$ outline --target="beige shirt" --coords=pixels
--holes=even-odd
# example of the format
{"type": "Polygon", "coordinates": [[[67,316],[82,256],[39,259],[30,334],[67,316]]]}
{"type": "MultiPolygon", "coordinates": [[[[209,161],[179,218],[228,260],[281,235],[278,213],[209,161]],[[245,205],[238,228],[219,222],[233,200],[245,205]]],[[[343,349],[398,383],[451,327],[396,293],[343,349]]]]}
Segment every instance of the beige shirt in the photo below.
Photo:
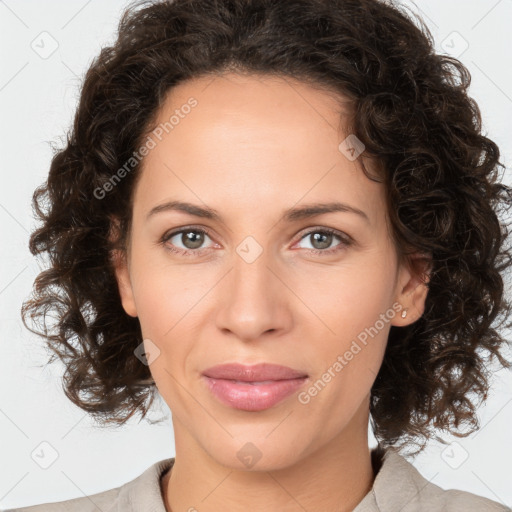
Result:
{"type": "MultiPolygon", "coordinates": [[[[431,483],[420,474],[417,469],[393,448],[381,449],[373,448],[372,453],[372,462],[376,476],[371,490],[352,512],[508,512],[512,512],[511,508],[499,503],[468,492],[456,490],[445,490],[431,483]]],[[[166,512],[160,486],[160,478],[173,464],[175,458],[170,458],[155,463],[136,478],[119,487],[89,496],[65,501],[9,510],[3,512],[166,512]]]]}

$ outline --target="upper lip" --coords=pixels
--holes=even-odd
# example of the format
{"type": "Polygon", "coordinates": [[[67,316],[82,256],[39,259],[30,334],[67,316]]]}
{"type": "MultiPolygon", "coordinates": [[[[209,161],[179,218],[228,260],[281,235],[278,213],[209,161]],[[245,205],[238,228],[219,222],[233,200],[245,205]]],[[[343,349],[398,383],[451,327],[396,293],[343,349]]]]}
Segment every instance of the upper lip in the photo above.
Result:
{"type": "Polygon", "coordinates": [[[216,379],[235,380],[247,382],[256,382],[270,380],[286,380],[299,378],[303,378],[308,376],[305,372],[279,365],[268,363],[263,363],[252,365],[246,365],[238,363],[228,363],[215,366],[208,369],[203,372],[205,376],[216,379]]]}

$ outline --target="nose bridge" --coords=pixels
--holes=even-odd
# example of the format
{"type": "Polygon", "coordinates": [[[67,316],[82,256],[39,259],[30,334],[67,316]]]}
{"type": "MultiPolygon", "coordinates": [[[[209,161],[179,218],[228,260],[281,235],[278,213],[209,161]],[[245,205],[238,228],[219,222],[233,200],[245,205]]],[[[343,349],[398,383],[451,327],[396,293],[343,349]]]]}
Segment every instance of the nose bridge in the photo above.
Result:
{"type": "Polygon", "coordinates": [[[244,296],[250,297],[254,295],[258,298],[265,290],[269,291],[269,282],[272,278],[273,274],[268,268],[271,264],[268,251],[260,250],[249,243],[243,242],[237,249],[237,253],[233,260],[232,284],[234,293],[244,296]]]}
{"type": "Polygon", "coordinates": [[[269,330],[282,329],[286,321],[286,298],[285,289],[274,274],[273,267],[269,253],[253,239],[248,239],[239,244],[233,257],[233,267],[222,290],[225,297],[221,300],[222,308],[218,316],[219,327],[231,331],[241,338],[254,339],[269,330]]]}
{"type": "Polygon", "coordinates": [[[232,292],[240,295],[240,299],[247,295],[249,297],[253,295],[259,296],[264,289],[269,285],[268,281],[272,278],[272,273],[268,267],[272,265],[269,248],[263,246],[263,242],[252,235],[247,235],[235,248],[232,259],[233,267],[231,279],[232,292]]]}

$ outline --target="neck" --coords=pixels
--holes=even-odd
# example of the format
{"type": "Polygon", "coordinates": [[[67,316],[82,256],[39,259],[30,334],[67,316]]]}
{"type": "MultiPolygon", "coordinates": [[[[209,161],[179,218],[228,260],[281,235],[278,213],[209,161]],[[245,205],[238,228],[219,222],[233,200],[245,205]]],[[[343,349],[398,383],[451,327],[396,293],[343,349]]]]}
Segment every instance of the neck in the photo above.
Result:
{"type": "Polygon", "coordinates": [[[341,434],[314,452],[283,469],[268,471],[242,471],[220,465],[196,446],[191,448],[189,442],[181,443],[184,438],[176,434],[175,424],[176,452],[175,463],[162,481],[164,501],[167,512],[195,511],[210,512],[226,509],[235,512],[245,512],[249,510],[256,512],[297,512],[305,510],[312,512],[328,511],[351,512],[372,488],[374,477],[370,452],[367,440],[367,431],[360,431],[359,436],[341,434]]]}

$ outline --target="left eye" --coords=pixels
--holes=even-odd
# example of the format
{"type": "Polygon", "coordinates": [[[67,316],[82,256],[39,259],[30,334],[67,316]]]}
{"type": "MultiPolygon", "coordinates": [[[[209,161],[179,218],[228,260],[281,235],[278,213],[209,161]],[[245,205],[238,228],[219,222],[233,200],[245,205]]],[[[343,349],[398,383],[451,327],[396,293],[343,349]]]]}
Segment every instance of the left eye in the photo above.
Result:
{"type": "Polygon", "coordinates": [[[341,235],[339,235],[332,231],[328,230],[316,230],[306,233],[301,239],[301,241],[310,239],[312,246],[309,250],[324,252],[329,252],[328,248],[329,249],[334,239],[336,238],[340,240],[340,243],[333,246],[336,247],[344,245],[348,245],[348,241],[344,240],[341,235]]]}

